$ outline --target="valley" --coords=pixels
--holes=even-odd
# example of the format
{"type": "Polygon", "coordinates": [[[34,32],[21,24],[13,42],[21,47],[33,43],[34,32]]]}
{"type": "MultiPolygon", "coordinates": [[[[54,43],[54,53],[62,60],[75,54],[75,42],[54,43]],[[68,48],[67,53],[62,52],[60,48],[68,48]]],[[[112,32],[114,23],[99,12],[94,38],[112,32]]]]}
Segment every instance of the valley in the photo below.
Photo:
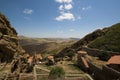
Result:
{"type": "Polygon", "coordinates": [[[21,44],[23,48],[26,52],[27,53],[32,54],[30,55],[37,53],[39,53],[45,56],[50,55],[55,55],[56,54],[66,47],[70,46],[71,45],[79,40],[78,38],[31,38],[20,36],[19,37],[20,46],[21,44]]]}

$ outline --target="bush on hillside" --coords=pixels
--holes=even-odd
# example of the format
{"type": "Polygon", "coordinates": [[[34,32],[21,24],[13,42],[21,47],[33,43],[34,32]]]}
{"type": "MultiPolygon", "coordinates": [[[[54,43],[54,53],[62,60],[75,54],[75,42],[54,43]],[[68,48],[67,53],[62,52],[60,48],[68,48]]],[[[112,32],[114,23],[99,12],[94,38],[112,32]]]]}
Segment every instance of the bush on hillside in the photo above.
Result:
{"type": "Polygon", "coordinates": [[[58,66],[57,66],[53,68],[52,68],[49,75],[49,79],[52,80],[59,78],[63,79],[65,74],[65,72],[63,68],[58,66]]]}
{"type": "Polygon", "coordinates": [[[110,57],[110,54],[104,52],[102,53],[98,55],[100,56],[98,56],[101,60],[108,61],[110,57]]]}
{"type": "Polygon", "coordinates": [[[71,58],[74,58],[72,57],[76,54],[73,52],[69,52],[67,56],[71,58]]]}

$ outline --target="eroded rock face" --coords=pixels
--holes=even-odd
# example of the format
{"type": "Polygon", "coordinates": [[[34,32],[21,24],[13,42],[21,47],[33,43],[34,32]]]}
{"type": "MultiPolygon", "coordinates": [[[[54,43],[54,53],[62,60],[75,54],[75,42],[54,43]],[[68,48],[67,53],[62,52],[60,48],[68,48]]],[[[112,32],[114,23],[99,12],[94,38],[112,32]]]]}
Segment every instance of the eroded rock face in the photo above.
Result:
{"type": "Polygon", "coordinates": [[[0,13],[0,62],[11,62],[15,54],[16,55],[17,55],[24,52],[24,51],[19,44],[16,30],[11,26],[9,21],[8,20],[4,15],[0,13]]]}

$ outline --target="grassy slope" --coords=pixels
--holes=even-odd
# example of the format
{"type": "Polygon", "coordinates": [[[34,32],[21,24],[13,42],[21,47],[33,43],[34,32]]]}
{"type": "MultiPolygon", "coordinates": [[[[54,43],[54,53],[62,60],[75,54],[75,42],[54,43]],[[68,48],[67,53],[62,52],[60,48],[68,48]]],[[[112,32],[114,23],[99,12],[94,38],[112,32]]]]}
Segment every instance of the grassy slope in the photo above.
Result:
{"type": "Polygon", "coordinates": [[[105,50],[112,51],[120,52],[120,23],[119,23],[117,24],[116,24],[108,28],[103,29],[103,30],[105,33],[105,35],[104,35],[100,37],[99,37],[93,41],[93,42],[89,44],[89,47],[94,48],[105,50]]]}

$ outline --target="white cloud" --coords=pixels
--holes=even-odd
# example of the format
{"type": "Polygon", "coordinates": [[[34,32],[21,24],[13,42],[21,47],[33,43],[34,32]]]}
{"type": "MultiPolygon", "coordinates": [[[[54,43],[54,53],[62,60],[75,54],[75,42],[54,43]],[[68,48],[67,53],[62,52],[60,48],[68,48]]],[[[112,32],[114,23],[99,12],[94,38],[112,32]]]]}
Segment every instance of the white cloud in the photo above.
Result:
{"type": "Polygon", "coordinates": [[[71,29],[68,31],[74,32],[75,30],[76,29],[71,29]]]}
{"type": "Polygon", "coordinates": [[[71,0],[56,0],[56,2],[63,3],[71,3],[73,1],[71,0]]]}
{"type": "Polygon", "coordinates": [[[64,6],[62,5],[60,5],[59,8],[59,10],[64,10],[64,6]]]}
{"type": "Polygon", "coordinates": [[[86,6],[88,7],[83,7],[82,10],[88,10],[92,8],[91,6],[86,6]]]}
{"type": "Polygon", "coordinates": [[[73,20],[74,22],[75,18],[74,15],[71,13],[70,12],[66,13],[62,12],[64,13],[61,13],[61,15],[57,17],[56,18],[57,21],[69,20],[73,20]]]}
{"type": "Polygon", "coordinates": [[[32,14],[33,12],[33,10],[31,9],[24,9],[23,12],[25,14],[32,14]]]}
{"type": "Polygon", "coordinates": [[[60,3],[60,6],[58,7],[60,15],[54,19],[58,21],[69,20],[73,20],[74,22],[75,18],[74,15],[72,15],[74,14],[69,11],[73,8],[72,1],[73,0],[54,0],[59,3],[60,3]]]}
{"type": "Polygon", "coordinates": [[[70,4],[64,4],[66,5],[61,5],[59,6],[59,10],[69,10],[73,8],[74,7],[70,4]]]}
{"type": "Polygon", "coordinates": [[[67,10],[69,10],[73,8],[74,7],[70,4],[65,4],[64,8],[67,10]]]}

